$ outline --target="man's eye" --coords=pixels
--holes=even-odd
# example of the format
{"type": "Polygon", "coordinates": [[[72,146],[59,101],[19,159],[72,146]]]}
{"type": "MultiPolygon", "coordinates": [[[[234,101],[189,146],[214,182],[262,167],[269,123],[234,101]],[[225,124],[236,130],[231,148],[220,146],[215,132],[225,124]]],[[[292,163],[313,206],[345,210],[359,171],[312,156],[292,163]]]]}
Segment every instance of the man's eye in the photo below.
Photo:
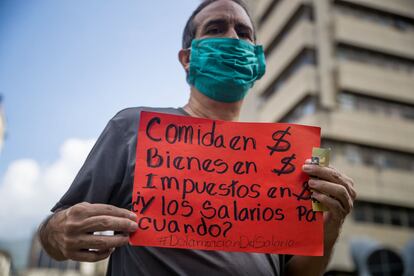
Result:
{"type": "Polygon", "coordinates": [[[251,39],[250,33],[248,32],[240,32],[239,31],[238,36],[242,38],[251,39]]]}
{"type": "Polygon", "coordinates": [[[220,29],[216,28],[211,28],[213,29],[208,29],[206,33],[206,34],[210,34],[214,35],[215,34],[219,34],[220,33],[220,29]]]}

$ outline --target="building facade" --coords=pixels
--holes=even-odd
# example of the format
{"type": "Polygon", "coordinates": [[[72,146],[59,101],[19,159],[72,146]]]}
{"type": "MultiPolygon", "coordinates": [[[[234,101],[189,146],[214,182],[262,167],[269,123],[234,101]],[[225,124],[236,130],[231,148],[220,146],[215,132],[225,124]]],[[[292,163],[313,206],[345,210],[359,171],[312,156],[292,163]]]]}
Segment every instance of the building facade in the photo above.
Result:
{"type": "Polygon", "coordinates": [[[9,254],[5,251],[0,249],[0,275],[6,275],[4,276],[10,275],[11,269],[11,258],[9,254]]]}
{"type": "Polygon", "coordinates": [[[414,25],[414,0],[256,0],[246,2],[250,5],[257,29],[258,42],[264,46],[267,62],[267,71],[263,79],[256,83],[246,100],[242,115],[242,121],[286,122],[320,126],[322,130],[322,146],[332,148],[332,164],[354,179],[358,195],[353,212],[346,221],[329,268],[333,275],[353,275],[357,269],[361,273],[361,268],[355,260],[362,251],[357,248],[374,248],[366,254],[368,258],[375,248],[388,250],[388,254],[378,253],[380,257],[371,256],[370,272],[390,270],[393,274],[375,274],[380,275],[401,275],[401,265],[408,274],[407,255],[409,241],[414,238],[414,25]],[[393,259],[393,252],[398,260],[393,259]]]}

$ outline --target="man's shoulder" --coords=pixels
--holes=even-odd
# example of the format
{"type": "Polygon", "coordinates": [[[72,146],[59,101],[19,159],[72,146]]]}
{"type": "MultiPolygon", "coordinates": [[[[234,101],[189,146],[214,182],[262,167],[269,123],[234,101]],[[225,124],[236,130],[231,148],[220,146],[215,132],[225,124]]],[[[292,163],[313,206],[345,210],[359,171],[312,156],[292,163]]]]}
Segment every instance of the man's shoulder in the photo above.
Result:
{"type": "Polygon", "coordinates": [[[119,128],[124,130],[130,128],[134,129],[138,127],[139,120],[141,111],[156,112],[183,115],[183,112],[179,108],[165,107],[153,107],[141,106],[139,107],[134,107],[126,108],[120,111],[111,119],[110,123],[117,125],[119,128]]]}

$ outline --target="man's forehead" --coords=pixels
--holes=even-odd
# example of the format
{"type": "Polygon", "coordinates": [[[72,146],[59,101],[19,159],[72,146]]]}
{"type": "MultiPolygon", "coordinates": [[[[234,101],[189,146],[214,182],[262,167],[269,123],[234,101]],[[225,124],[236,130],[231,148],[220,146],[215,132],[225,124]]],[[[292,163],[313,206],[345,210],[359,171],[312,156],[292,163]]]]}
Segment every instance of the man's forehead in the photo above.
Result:
{"type": "Polygon", "coordinates": [[[197,15],[194,20],[197,26],[200,26],[209,21],[219,19],[231,20],[238,23],[242,23],[247,26],[253,29],[251,21],[248,15],[244,9],[238,4],[232,1],[226,0],[218,1],[211,4],[206,7],[199,13],[197,15]]]}

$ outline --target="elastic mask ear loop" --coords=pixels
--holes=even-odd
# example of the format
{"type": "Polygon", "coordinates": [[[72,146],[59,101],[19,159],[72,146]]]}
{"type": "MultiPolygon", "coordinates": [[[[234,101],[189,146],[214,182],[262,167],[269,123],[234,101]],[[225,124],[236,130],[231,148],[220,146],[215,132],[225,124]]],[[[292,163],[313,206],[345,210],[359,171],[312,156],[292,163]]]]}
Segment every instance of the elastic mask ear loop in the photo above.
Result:
{"type": "Polygon", "coordinates": [[[188,58],[189,62],[189,65],[187,70],[185,70],[186,72],[186,80],[188,84],[189,82],[190,68],[191,64],[190,66],[191,58],[191,46],[189,47],[182,50],[184,50],[189,52],[188,58]]]}
{"type": "Polygon", "coordinates": [[[182,50],[188,51],[188,69],[186,71],[187,76],[186,78],[188,81],[188,76],[190,73],[190,68],[191,64],[190,66],[191,58],[191,46],[185,49],[182,50]]]}

